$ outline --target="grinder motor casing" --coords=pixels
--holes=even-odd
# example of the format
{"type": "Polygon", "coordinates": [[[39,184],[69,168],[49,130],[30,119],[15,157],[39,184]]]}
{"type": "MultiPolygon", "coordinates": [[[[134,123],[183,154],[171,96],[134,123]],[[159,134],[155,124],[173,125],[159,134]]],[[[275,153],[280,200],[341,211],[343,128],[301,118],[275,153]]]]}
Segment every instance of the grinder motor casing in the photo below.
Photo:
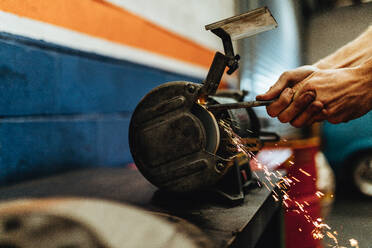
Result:
{"type": "MultiPolygon", "coordinates": [[[[139,170],[149,181],[160,189],[176,192],[185,192],[208,188],[216,184],[227,172],[234,162],[233,153],[225,151],[226,147],[219,147],[220,143],[226,146],[226,135],[217,122],[222,118],[226,121],[233,121],[234,131],[243,137],[258,138],[259,124],[253,111],[244,109],[219,111],[215,115],[197,103],[199,96],[198,92],[203,85],[190,82],[179,81],[162,84],[151,91],[140,101],[133,114],[130,125],[129,137],[130,149],[134,160],[139,170]],[[249,128],[249,132],[243,132],[249,128]]],[[[213,97],[208,99],[213,103],[237,101],[232,98],[222,97],[213,97]]]]}

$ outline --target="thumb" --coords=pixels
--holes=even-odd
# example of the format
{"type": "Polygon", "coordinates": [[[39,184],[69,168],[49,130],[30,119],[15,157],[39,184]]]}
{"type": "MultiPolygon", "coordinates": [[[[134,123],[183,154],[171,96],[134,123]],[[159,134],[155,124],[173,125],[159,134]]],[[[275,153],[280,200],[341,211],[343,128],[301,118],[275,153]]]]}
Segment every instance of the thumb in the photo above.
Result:
{"type": "Polygon", "coordinates": [[[294,85],[295,85],[303,80],[317,70],[318,69],[312,66],[303,66],[296,69],[284,72],[280,77],[276,83],[265,93],[257,96],[256,99],[259,100],[270,100],[278,97],[284,89],[288,87],[289,85],[294,83],[294,85]]]}
{"type": "Polygon", "coordinates": [[[277,98],[286,87],[288,84],[288,80],[284,73],[282,75],[276,83],[272,86],[270,88],[266,93],[256,96],[256,100],[269,100],[277,98]]]}

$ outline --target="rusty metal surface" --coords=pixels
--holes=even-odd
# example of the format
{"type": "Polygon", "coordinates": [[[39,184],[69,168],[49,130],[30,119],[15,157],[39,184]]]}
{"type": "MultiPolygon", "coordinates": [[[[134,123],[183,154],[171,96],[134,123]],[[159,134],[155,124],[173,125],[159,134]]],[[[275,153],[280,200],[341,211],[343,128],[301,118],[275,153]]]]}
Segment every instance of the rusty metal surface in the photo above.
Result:
{"type": "Polygon", "coordinates": [[[128,203],[153,211],[170,214],[184,219],[197,226],[212,240],[221,248],[228,247],[234,242],[241,240],[248,247],[254,247],[277,211],[280,207],[280,203],[273,200],[271,193],[264,188],[253,189],[246,197],[243,204],[235,207],[229,207],[204,197],[180,195],[172,196],[158,192],[138,171],[127,168],[122,169],[96,169],[73,172],[58,176],[29,182],[0,189],[0,200],[4,200],[31,197],[71,196],[84,197],[91,197],[111,200],[128,203]]]}

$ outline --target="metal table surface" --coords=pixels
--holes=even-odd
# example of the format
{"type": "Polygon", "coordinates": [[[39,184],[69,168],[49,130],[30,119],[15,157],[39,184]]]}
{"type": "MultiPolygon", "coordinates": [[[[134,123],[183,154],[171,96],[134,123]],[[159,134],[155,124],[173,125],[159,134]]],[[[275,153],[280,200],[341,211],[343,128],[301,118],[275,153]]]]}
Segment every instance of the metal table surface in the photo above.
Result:
{"type": "Polygon", "coordinates": [[[167,213],[185,219],[199,227],[218,247],[280,247],[281,239],[281,203],[274,200],[271,193],[265,188],[255,188],[246,196],[243,204],[234,207],[225,205],[220,202],[203,198],[193,199],[182,197],[169,196],[162,194],[152,185],[136,170],[128,168],[101,168],[83,170],[62,174],[55,176],[31,181],[11,186],[0,188],[0,200],[4,200],[24,198],[38,198],[66,196],[98,198],[127,203],[147,210],[167,213]]]}

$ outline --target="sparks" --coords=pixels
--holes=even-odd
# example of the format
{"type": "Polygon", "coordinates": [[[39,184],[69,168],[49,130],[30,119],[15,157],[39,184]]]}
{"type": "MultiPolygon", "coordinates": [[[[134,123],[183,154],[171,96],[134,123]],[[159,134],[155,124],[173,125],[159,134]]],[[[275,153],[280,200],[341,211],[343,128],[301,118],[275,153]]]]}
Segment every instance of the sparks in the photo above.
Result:
{"type": "Polygon", "coordinates": [[[354,247],[359,248],[358,241],[354,239],[350,239],[349,241],[351,246],[354,247]]]}
{"type": "Polygon", "coordinates": [[[299,171],[306,175],[306,176],[310,177],[312,175],[302,169],[300,168],[299,167],[299,171]]]}
{"type": "MultiPolygon", "coordinates": [[[[235,133],[228,122],[221,120],[220,119],[219,124],[227,133],[231,142],[235,147],[237,151],[241,152],[254,161],[255,161],[259,170],[263,171],[265,177],[261,177],[253,170],[253,174],[261,180],[257,183],[261,186],[263,184],[271,192],[275,186],[278,188],[282,194],[283,198],[282,203],[285,207],[286,212],[292,211],[304,217],[307,222],[313,225],[313,228],[311,232],[312,237],[317,240],[321,240],[327,237],[333,241],[333,245],[328,244],[334,248],[346,248],[338,244],[337,236],[337,232],[332,230],[330,226],[323,222],[323,219],[319,218],[314,219],[305,208],[305,205],[310,206],[309,202],[303,200],[303,204],[293,199],[287,194],[286,190],[296,183],[300,183],[301,181],[295,177],[291,176],[291,178],[284,176],[278,171],[271,172],[266,166],[259,162],[255,155],[245,144],[242,138],[235,133]],[[273,178],[281,180],[281,182],[275,184],[272,182],[273,178]],[[294,205],[289,206],[288,202],[293,202],[294,205]],[[269,187],[270,184],[272,188],[269,187]]],[[[354,239],[349,240],[351,246],[354,247],[359,248],[358,241],[354,239]]],[[[311,174],[300,168],[299,169],[300,172],[311,178],[311,174]]],[[[279,195],[274,191],[273,197],[275,201],[280,201],[279,195]]],[[[319,198],[323,197],[324,193],[318,191],[314,194],[319,198]]],[[[294,164],[294,161],[289,161],[290,166],[294,164]]],[[[302,228],[298,228],[299,232],[303,232],[302,228]]],[[[316,181],[314,177],[312,181],[316,181]]]]}
{"type": "Polygon", "coordinates": [[[328,231],[326,233],[328,237],[332,239],[336,245],[338,245],[338,241],[336,237],[331,233],[328,231]]]}
{"type": "Polygon", "coordinates": [[[272,196],[277,203],[279,200],[275,195],[272,195],[272,196]]]}
{"type": "Polygon", "coordinates": [[[323,193],[319,191],[318,191],[315,193],[318,198],[320,198],[324,196],[324,193],[323,193]]]}
{"type": "Polygon", "coordinates": [[[292,179],[296,181],[296,182],[300,182],[300,180],[293,176],[292,175],[292,179]]]}

